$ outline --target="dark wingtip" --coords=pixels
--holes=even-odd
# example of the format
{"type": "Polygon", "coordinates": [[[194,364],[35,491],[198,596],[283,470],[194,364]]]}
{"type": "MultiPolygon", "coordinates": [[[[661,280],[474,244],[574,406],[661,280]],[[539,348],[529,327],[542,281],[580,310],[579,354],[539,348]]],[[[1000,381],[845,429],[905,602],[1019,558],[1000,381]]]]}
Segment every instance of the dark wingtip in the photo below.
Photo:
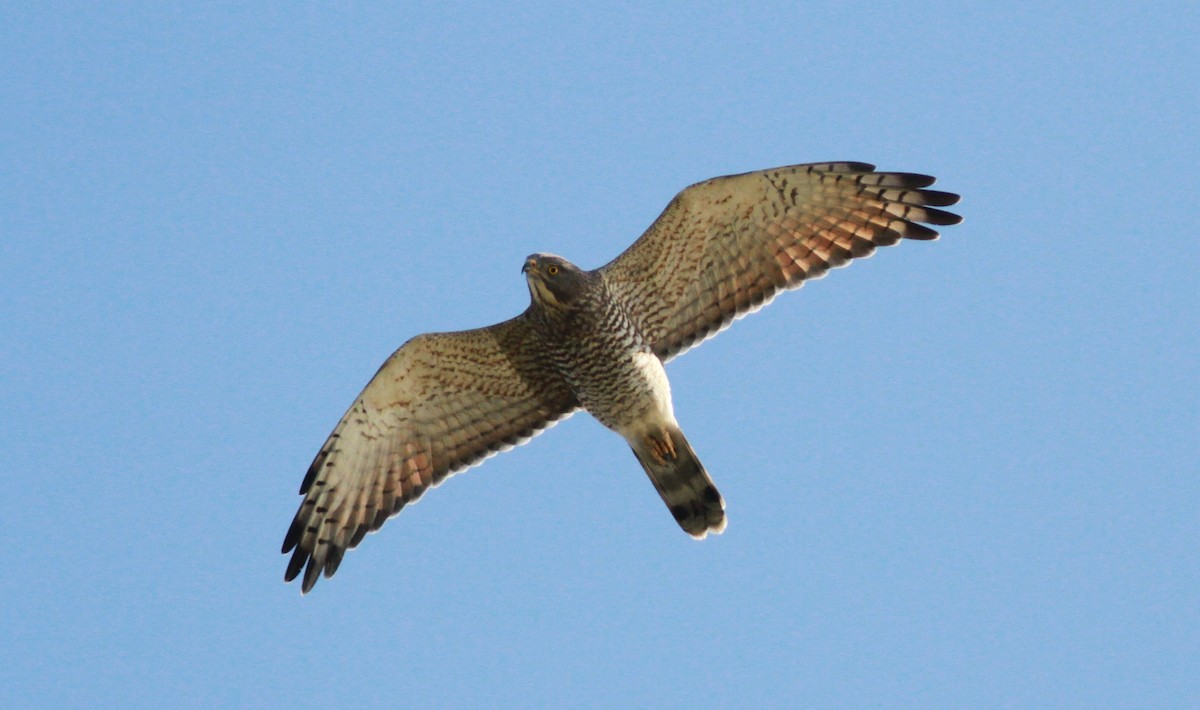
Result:
{"type": "Polygon", "coordinates": [[[314,558],[309,557],[305,570],[301,590],[302,594],[307,594],[315,585],[319,578],[322,566],[317,565],[314,558]]]}
{"type": "Polygon", "coordinates": [[[958,224],[962,221],[962,217],[957,214],[938,209],[930,208],[925,208],[925,214],[921,219],[922,222],[942,226],[946,226],[958,224]]]}
{"type": "Polygon", "coordinates": [[[295,579],[310,557],[301,549],[297,548],[290,559],[284,575],[284,582],[290,582],[295,579]]]}
{"type": "Polygon", "coordinates": [[[888,172],[887,175],[891,176],[903,186],[913,188],[923,188],[936,183],[936,177],[925,174],[900,172],[894,173],[888,172]]]}
{"type": "Polygon", "coordinates": [[[328,578],[332,577],[336,572],[343,558],[346,548],[335,545],[331,545],[328,551],[324,569],[324,576],[328,578]]]}
{"type": "Polygon", "coordinates": [[[299,513],[297,513],[285,536],[281,550],[281,554],[287,554],[295,548],[300,539],[303,527],[299,513]]]}
{"type": "Polygon", "coordinates": [[[961,199],[960,195],[953,193],[935,190],[921,190],[920,194],[922,199],[922,204],[935,207],[941,207],[950,206],[958,203],[961,199]]]}
{"type": "Polygon", "coordinates": [[[299,495],[306,495],[315,481],[319,471],[326,458],[328,451],[323,448],[314,459],[307,471],[299,490],[299,495]]]}
{"type": "Polygon", "coordinates": [[[909,222],[904,226],[902,235],[906,239],[924,241],[936,240],[940,236],[938,231],[924,225],[913,222],[909,222]]]}

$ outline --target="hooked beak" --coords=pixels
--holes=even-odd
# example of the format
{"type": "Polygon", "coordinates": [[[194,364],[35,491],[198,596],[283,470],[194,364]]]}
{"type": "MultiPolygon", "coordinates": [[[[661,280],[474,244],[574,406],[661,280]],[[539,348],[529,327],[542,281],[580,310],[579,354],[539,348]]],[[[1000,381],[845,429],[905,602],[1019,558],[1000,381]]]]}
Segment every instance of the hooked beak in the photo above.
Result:
{"type": "Polygon", "coordinates": [[[524,264],[521,270],[523,274],[528,274],[532,272],[536,273],[537,260],[533,258],[528,258],[524,264]]]}

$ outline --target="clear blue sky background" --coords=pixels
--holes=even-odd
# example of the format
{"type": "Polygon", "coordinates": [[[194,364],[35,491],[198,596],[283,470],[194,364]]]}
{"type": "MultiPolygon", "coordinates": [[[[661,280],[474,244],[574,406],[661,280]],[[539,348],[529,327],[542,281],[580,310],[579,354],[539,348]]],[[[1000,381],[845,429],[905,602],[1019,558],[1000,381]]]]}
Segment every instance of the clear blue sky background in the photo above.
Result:
{"type": "Polygon", "coordinates": [[[1197,191],[1200,20],[1195,3],[738,3],[611,5],[410,3],[389,7],[8,3],[0,9],[0,439],[3,443],[0,706],[409,707],[1200,707],[1200,533],[1197,191]],[[697,544],[679,531],[623,442],[584,415],[447,483],[372,536],[306,598],[283,581],[279,549],[306,466],[347,405],[387,355],[414,333],[491,324],[527,306],[521,258],[544,249],[596,267],[636,238],[680,187],[719,174],[834,158],[938,175],[967,220],[934,243],[905,243],[788,295],[670,366],[678,416],[729,503],[727,533],[697,544]]]}

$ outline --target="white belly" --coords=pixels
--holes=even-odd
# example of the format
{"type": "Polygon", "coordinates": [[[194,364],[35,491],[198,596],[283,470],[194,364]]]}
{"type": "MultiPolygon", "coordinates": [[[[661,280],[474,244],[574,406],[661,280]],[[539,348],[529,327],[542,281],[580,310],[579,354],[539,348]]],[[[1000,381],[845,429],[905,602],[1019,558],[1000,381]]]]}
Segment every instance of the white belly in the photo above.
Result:
{"type": "Polygon", "coordinates": [[[632,355],[633,366],[639,377],[643,382],[641,395],[627,411],[627,416],[613,423],[612,428],[628,439],[637,438],[651,431],[659,431],[663,428],[677,426],[674,416],[669,382],[661,361],[654,354],[638,352],[632,355]]]}

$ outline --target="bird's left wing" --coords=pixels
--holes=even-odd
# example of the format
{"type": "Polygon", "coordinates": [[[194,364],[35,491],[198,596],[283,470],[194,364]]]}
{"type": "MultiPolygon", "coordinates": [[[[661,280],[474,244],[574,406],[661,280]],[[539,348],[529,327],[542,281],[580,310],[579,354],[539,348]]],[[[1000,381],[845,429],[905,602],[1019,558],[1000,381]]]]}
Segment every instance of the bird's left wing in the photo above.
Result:
{"type": "Polygon", "coordinates": [[[282,553],[293,552],[284,577],[289,582],[304,570],[302,591],[309,591],[323,572],[327,578],[335,572],[345,551],[444,478],[525,441],[577,409],[577,399],[554,369],[541,361],[525,315],[491,327],[459,332],[422,334],[403,345],[383,365],[332,432],[310,467],[299,492],[305,496],[283,543],[282,553]]]}
{"type": "Polygon", "coordinates": [[[958,195],[926,189],[935,178],[919,174],[876,172],[870,164],[844,162],[798,165],[711,179],[682,190],[646,232],[620,256],[600,269],[607,286],[619,299],[635,305],[629,310],[658,356],[665,361],[720,331],[733,320],[762,306],[781,290],[794,288],[856,258],[870,255],[876,247],[894,244],[901,239],[936,239],[938,232],[919,223],[948,226],[962,221],[959,216],[936,208],[957,203],[958,195]]]}

